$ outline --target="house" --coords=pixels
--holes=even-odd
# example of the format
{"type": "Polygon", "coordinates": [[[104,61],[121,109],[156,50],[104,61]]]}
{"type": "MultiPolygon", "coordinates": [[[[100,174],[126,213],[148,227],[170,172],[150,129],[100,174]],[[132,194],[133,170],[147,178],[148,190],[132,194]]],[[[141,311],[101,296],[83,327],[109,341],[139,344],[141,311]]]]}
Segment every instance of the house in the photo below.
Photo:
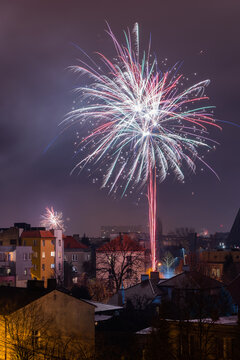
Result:
{"type": "Polygon", "coordinates": [[[64,270],[63,266],[64,250],[64,246],[62,236],[62,230],[29,230],[27,231],[23,231],[21,235],[21,241],[23,246],[31,246],[33,251],[32,262],[33,266],[31,272],[32,278],[38,280],[43,280],[46,287],[47,283],[47,279],[56,278],[60,284],[63,280],[64,270]]]}
{"type": "Polygon", "coordinates": [[[161,295],[162,293],[158,286],[159,282],[159,272],[157,277],[155,273],[151,273],[151,276],[145,275],[141,275],[141,282],[127,288],[121,289],[117,293],[112,296],[108,302],[109,304],[117,306],[121,306],[125,305],[128,301],[132,301],[131,302],[135,308],[139,307],[144,308],[151,303],[160,301],[161,295]]]}
{"type": "Polygon", "coordinates": [[[137,241],[132,239],[127,234],[121,235],[100,247],[96,251],[96,278],[102,280],[111,291],[116,292],[123,286],[125,288],[138,283],[141,278],[141,274],[145,273],[148,266],[145,250],[137,241]]]}
{"type": "Polygon", "coordinates": [[[51,290],[39,287],[26,288],[0,287],[0,340],[2,345],[0,348],[0,358],[6,360],[16,358],[27,358],[26,353],[35,354],[33,358],[40,359],[50,358],[78,358],[80,353],[88,354],[92,354],[94,350],[95,338],[94,313],[95,306],[84,301],[75,298],[67,294],[57,290],[51,290]]]}
{"type": "Polygon", "coordinates": [[[232,304],[232,300],[227,289],[221,282],[201,274],[200,272],[194,271],[185,271],[173,277],[159,282],[158,287],[161,292],[161,303],[168,303],[170,307],[170,314],[171,318],[179,319],[179,316],[186,318],[193,318],[200,312],[206,316],[210,316],[214,313],[217,316],[222,316],[232,314],[233,310],[232,304]]]}
{"type": "Polygon", "coordinates": [[[32,247],[24,246],[0,246],[0,285],[4,285],[22,287],[27,287],[27,281],[31,279],[32,257],[32,247]]]}
{"type": "Polygon", "coordinates": [[[198,258],[198,265],[199,269],[203,274],[219,281],[228,282],[232,281],[237,275],[240,271],[240,249],[219,249],[217,250],[205,250],[200,252],[198,258]]]}
{"type": "Polygon", "coordinates": [[[234,360],[240,358],[239,333],[240,329],[237,316],[230,316],[228,317],[221,317],[215,320],[209,318],[201,319],[195,319],[187,321],[174,321],[161,319],[157,327],[149,327],[141,330],[136,333],[137,346],[142,352],[142,359],[155,358],[160,352],[163,358],[186,359],[196,360],[200,359],[211,360],[219,359],[224,360],[234,360]]]}
{"type": "Polygon", "coordinates": [[[67,281],[66,286],[70,286],[72,283],[77,283],[80,275],[85,272],[86,272],[86,264],[90,263],[91,259],[91,252],[90,248],[85,245],[81,243],[71,236],[64,236],[64,258],[65,262],[69,265],[70,271],[69,279],[66,278],[67,281]]]}

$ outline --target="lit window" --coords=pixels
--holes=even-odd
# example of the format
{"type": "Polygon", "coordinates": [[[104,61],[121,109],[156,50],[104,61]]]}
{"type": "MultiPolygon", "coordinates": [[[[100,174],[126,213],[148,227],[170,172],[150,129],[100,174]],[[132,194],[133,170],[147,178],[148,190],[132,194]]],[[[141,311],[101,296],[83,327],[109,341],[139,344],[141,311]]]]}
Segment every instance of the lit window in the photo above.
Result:
{"type": "Polygon", "coordinates": [[[24,275],[27,275],[27,268],[25,268],[24,271],[24,275]]]}
{"type": "Polygon", "coordinates": [[[55,257],[55,251],[52,251],[51,254],[52,257],[55,257]]]}
{"type": "Polygon", "coordinates": [[[62,256],[60,255],[62,255],[60,251],[59,250],[58,255],[59,260],[62,256]]]}
{"type": "Polygon", "coordinates": [[[55,264],[51,264],[51,269],[54,269],[55,268],[55,264]]]}
{"type": "Polygon", "coordinates": [[[45,252],[42,252],[42,258],[45,258],[45,252]]]}

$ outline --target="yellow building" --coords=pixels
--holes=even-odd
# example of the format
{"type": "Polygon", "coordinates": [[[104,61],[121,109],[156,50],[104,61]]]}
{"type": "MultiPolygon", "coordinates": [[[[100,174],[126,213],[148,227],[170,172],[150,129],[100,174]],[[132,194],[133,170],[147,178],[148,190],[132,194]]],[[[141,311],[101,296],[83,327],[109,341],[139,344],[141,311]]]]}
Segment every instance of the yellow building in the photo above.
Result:
{"type": "Polygon", "coordinates": [[[1,288],[0,299],[1,306],[0,313],[0,360],[21,359],[63,359],[70,360],[74,359],[87,358],[93,355],[95,343],[95,327],[94,322],[95,306],[57,290],[50,291],[43,288],[30,289],[3,287],[1,288]]]}
{"type": "Polygon", "coordinates": [[[55,239],[54,234],[50,231],[36,230],[38,231],[24,231],[21,236],[22,241],[22,245],[27,246],[32,246],[32,264],[33,266],[31,272],[32,278],[38,280],[44,280],[45,287],[47,284],[47,279],[54,278],[56,277],[55,260],[55,239]]]}

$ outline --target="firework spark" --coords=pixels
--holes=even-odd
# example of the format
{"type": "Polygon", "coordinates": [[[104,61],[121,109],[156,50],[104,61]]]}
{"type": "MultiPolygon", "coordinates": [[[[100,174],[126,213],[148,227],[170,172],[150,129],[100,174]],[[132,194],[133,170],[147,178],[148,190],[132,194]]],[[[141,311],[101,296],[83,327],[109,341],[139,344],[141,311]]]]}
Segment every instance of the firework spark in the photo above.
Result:
{"type": "Polygon", "coordinates": [[[52,229],[60,229],[64,231],[65,230],[64,227],[63,216],[62,212],[58,212],[54,211],[53,207],[50,208],[46,207],[46,211],[44,215],[41,215],[42,221],[41,219],[40,225],[44,227],[49,230],[52,229]]]}
{"type": "Polygon", "coordinates": [[[90,85],[78,88],[84,104],[71,112],[65,121],[67,126],[77,121],[88,126],[88,133],[79,144],[81,150],[87,151],[75,168],[84,168],[87,164],[90,168],[102,166],[100,170],[104,173],[102,187],[108,187],[110,193],[120,190],[123,197],[129,188],[133,189],[139,183],[139,190],[143,185],[148,184],[149,221],[152,257],[152,269],[156,269],[156,250],[155,245],[156,223],[156,181],[162,182],[171,170],[179,180],[184,181],[184,164],[195,173],[196,167],[196,160],[198,160],[214,172],[199,154],[199,149],[203,147],[209,149],[217,143],[208,137],[209,125],[220,128],[211,117],[212,107],[197,105],[208,98],[203,94],[210,80],[203,81],[186,88],[183,87],[183,76],[177,74],[177,65],[170,70],[163,72],[159,70],[157,59],[151,56],[150,45],[148,51],[140,55],[138,24],[134,25],[134,44],[132,41],[130,32],[125,33],[126,44],[121,46],[109,27],[108,33],[111,37],[116,50],[116,57],[113,62],[101,53],[98,53],[104,68],[96,67],[94,60],[90,65],[82,62],[80,66],[74,67],[74,71],[89,76],[91,81],[90,85]]]}

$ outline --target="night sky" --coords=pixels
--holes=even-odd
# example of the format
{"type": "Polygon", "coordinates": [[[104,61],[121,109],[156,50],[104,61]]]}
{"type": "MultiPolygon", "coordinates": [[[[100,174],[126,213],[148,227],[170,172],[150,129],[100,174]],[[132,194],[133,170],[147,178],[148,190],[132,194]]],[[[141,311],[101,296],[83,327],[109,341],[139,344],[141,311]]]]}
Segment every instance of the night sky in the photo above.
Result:
{"type": "MultiPolygon", "coordinates": [[[[240,49],[239,45],[240,29],[240,2],[233,0],[173,0],[83,1],[64,0],[38,1],[0,0],[0,73],[0,227],[9,226],[16,222],[27,222],[37,226],[46,206],[52,206],[64,214],[68,234],[85,232],[89,235],[99,235],[100,225],[147,224],[147,201],[144,197],[137,206],[133,198],[115,200],[90,179],[87,173],[69,175],[77,159],[73,157],[76,127],[60,135],[59,124],[72,107],[75,96],[73,89],[82,82],[69,69],[82,55],[75,45],[79,46],[92,56],[95,51],[100,51],[110,56],[114,55],[113,45],[105,31],[107,21],[118,38],[123,40],[122,30],[139,22],[141,39],[145,45],[151,32],[153,50],[159,58],[167,58],[169,66],[180,60],[184,61],[181,71],[192,79],[192,83],[209,78],[211,83],[206,92],[210,97],[209,104],[216,106],[215,118],[240,124],[239,113],[240,49]]],[[[222,144],[207,157],[207,161],[219,175],[220,181],[206,168],[202,171],[199,163],[196,175],[187,174],[185,184],[178,183],[172,175],[158,187],[158,211],[163,223],[164,232],[183,226],[193,227],[198,231],[204,228],[210,231],[229,231],[240,204],[240,128],[223,124],[223,132],[213,131],[212,136],[222,144]]]]}

